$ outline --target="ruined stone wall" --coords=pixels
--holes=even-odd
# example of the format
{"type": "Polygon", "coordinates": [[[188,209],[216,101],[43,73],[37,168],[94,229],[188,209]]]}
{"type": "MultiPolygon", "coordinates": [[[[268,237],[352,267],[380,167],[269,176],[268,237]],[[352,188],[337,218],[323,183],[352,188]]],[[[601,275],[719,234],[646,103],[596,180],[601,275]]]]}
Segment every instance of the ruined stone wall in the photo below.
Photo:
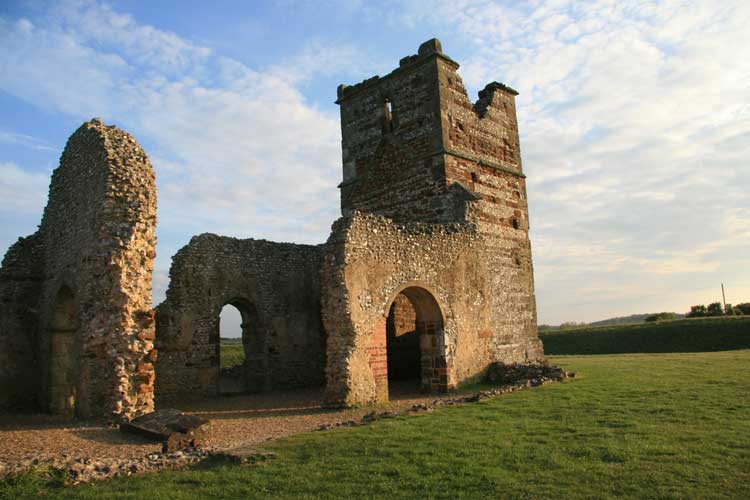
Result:
{"type": "MultiPolygon", "coordinates": [[[[442,134],[445,147],[446,182],[451,183],[461,183],[469,188],[476,197],[469,219],[478,223],[481,230],[493,232],[489,225],[495,225],[524,230],[528,230],[528,208],[526,198],[525,177],[522,171],[519,139],[515,103],[516,91],[502,84],[495,82],[489,84],[479,93],[480,99],[472,104],[460,77],[457,72],[458,66],[450,61],[439,59],[438,63],[439,69],[442,134]]],[[[517,235],[522,238],[529,237],[525,231],[517,235]]]]}
{"type": "Polygon", "coordinates": [[[491,223],[512,224],[514,218],[526,224],[525,196],[514,199],[517,209],[509,217],[492,205],[505,203],[506,195],[515,190],[525,195],[524,177],[522,173],[514,90],[496,81],[487,85],[475,104],[470,101],[458,72],[459,65],[443,53],[438,40],[423,43],[418,54],[401,59],[400,67],[384,77],[374,77],[354,86],[340,86],[338,102],[341,109],[344,180],[341,185],[342,214],[346,215],[355,210],[383,215],[399,222],[420,222],[445,223],[467,221],[469,204],[479,200],[474,218],[491,223]],[[387,99],[393,109],[388,112],[387,99]]]}
{"type": "Polygon", "coordinates": [[[7,252],[0,268],[0,408],[27,409],[36,407],[40,381],[37,374],[39,369],[36,358],[37,332],[37,310],[43,276],[40,240],[38,233],[18,240],[7,252]]]}
{"type": "Polygon", "coordinates": [[[157,365],[157,396],[159,400],[217,395],[219,378],[219,316],[223,305],[234,304],[243,315],[243,343],[246,355],[245,364],[247,391],[264,391],[282,388],[323,385],[324,379],[325,353],[325,337],[320,318],[319,269],[322,247],[247,239],[243,240],[204,233],[194,238],[174,256],[170,274],[170,284],[165,301],[157,307],[157,346],[159,350],[157,365]]]}
{"type": "Polygon", "coordinates": [[[462,155],[478,163],[514,173],[521,174],[521,159],[515,103],[516,91],[502,83],[492,82],[479,92],[479,99],[473,104],[469,99],[458,70],[458,63],[445,59],[437,60],[440,86],[440,100],[442,139],[446,151],[451,155],[457,156],[462,155]]]}
{"type": "Polygon", "coordinates": [[[543,354],[537,331],[528,213],[513,90],[499,83],[489,84],[472,104],[457,72],[459,65],[444,54],[439,41],[433,39],[421,45],[417,54],[401,60],[398,70],[351,87],[340,86],[343,161],[342,214],[325,246],[307,246],[204,235],[196,237],[174,257],[167,300],[158,307],[157,355],[151,294],[156,198],[153,173],[146,155],[131,136],[96,119],[85,124],[71,137],[50,185],[50,199],[39,231],[10,248],[0,273],[0,403],[21,402],[27,394],[53,412],[128,418],[153,408],[154,381],[161,399],[218,394],[220,374],[219,315],[224,304],[238,307],[243,318],[244,390],[256,390],[319,385],[325,379],[330,403],[359,404],[388,398],[388,311],[394,300],[402,318],[390,328],[398,332],[413,322],[420,346],[421,379],[424,388],[446,390],[476,377],[492,362],[541,361],[543,354]],[[409,314],[399,293],[414,305],[409,314]]]}
{"type": "MultiPolygon", "coordinates": [[[[490,266],[493,250],[474,226],[465,224],[439,225],[417,224],[399,225],[386,218],[357,213],[336,222],[328,244],[330,249],[321,268],[323,319],[328,333],[327,398],[330,403],[353,405],[382,400],[384,392],[372,369],[370,342],[384,326],[391,303],[402,289],[409,287],[425,290],[438,304],[442,318],[441,347],[445,359],[446,389],[473,380],[493,361],[512,362],[538,361],[543,358],[541,343],[536,335],[534,310],[516,299],[518,292],[518,268],[501,270],[499,275],[490,266]]],[[[381,362],[376,370],[383,371],[381,362]]]]}
{"type": "MultiPolygon", "coordinates": [[[[153,410],[153,352],[154,324],[151,306],[151,279],[155,250],[156,194],[154,173],[146,154],[129,134],[95,119],[82,125],[70,138],[62,155],[59,167],[53,172],[48,203],[36,239],[39,258],[32,267],[41,269],[39,287],[33,290],[36,296],[23,306],[36,313],[36,321],[15,322],[6,326],[8,338],[34,338],[34,359],[37,370],[37,399],[41,407],[57,413],[125,419],[153,410]]],[[[19,266],[12,260],[2,271],[4,277],[22,273],[26,263],[19,266]]],[[[20,307],[24,294],[13,293],[14,307],[20,307]]]]}

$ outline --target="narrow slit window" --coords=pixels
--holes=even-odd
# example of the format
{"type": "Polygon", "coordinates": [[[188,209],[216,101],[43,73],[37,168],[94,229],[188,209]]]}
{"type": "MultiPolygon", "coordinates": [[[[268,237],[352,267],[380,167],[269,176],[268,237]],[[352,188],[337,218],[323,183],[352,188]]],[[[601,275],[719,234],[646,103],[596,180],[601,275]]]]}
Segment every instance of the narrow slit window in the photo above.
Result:
{"type": "Polygon", "coordinates": [[[385,133],[392,132],[394,128],[393,119],[393,105],[390,99],[387,96],[384,101],[384,116],[385,114],[384,122],[384,126],[383,128],[385,133]]]}

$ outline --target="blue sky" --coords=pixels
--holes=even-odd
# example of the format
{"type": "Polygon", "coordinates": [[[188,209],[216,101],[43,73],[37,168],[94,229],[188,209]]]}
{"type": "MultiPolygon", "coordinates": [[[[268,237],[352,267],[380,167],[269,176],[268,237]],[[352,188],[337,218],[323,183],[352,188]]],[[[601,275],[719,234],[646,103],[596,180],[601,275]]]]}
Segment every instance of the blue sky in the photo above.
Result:
{"type": "Polygon", "coordinates": [[[720,283],[724,281],[730,302],[750,301],[750,69],[750,5],[746,2],[597,2],[383,1],[252,2],[132,1],[105,3],[92,1],[4,2],[0,6],[0,250],[37,228],[46,199],[48,184],[68,136],[84,121],[97,116],[134,134],[153,160],[159,191],[158,254],[155,275],[155,301],[162,300],[171,256],[195,234],[204,232],[309,243],[323,242],[338,212],[341,158],[336,86],[387,73],[424,40],[439,37],[447,54],[462,64],[460,72],[472,98],[489,81],[498,80],[517,88],[523,162],[528,179],[532,242],[540,323],[595,320],[616,315],[667,310],[686,311],[691,304],[720,300],[720,283]]]}

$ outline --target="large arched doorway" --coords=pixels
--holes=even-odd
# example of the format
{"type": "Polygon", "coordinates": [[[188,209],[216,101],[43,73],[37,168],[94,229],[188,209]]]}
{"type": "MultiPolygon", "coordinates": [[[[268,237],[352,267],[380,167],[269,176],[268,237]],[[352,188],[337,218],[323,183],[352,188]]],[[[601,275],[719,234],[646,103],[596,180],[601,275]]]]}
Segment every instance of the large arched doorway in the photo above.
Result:
{"type": "Polygon", "coordinates": [[[76,401],[77,391],[76,384],[79,368],[78,343],[79,339],[77,333],[79,326],[78,312],[74,292],[68,287],[63,284],[56,296],[48,329],[50,336],[50,412],[71,417],[76,414],[76,401]]]}
{"type": "Polygon", "coordinates": [[[258,332],[258,323],[256,310],[252,303],[243,299],[235,299],[227,302],[223,307],[217,321],[218,340],[219,380],[218,394],[231,394],[262,390],[266,384],[266,376],[267,372],[265,351],[263,339],[258,332]]]}
{"type": "Polygon", "coordinates": [[[388,306],[385,324],[385,335],[387,366],[387,380],[389,397],[397,396],[401,393],[420,389],[424,391],[438,391],[443,392],[448,389],[448,376],[445,358],[445,347],[443,315],[437,302],[430,292],[420,286],[409,286],[400,291],[388,306]]]}

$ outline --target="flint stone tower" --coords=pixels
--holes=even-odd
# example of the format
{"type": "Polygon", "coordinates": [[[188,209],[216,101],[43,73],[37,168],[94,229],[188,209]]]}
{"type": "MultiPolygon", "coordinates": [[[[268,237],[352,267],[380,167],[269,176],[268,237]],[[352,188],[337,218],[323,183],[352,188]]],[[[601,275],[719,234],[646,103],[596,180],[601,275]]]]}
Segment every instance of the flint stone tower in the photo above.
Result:
{"type": "Polygon", "coordinates": [[[341,85],[338,90],[342,131],[343,181],[340,185],[342,217],[334,226],[321,276],[323,284],[323,317],[328,335],[327,395],[331,403],[355,404],[385,400],[398,373],[416,373],[424,389],[444,391],[480,376],[491,362],[522,362],[543,360],[543,350],[537,331],[525,183],[521,162],[515,104],[516,91],[495,81],[485,87],[474,104],[469,100],[455,62],[443,53],[438,39],[422,43],[417,54],[403,58],[397,69],[384,77],[376,76],[354,86],[341,85]],[[411,372],[405,364],[418,366],[411,372]]]}

